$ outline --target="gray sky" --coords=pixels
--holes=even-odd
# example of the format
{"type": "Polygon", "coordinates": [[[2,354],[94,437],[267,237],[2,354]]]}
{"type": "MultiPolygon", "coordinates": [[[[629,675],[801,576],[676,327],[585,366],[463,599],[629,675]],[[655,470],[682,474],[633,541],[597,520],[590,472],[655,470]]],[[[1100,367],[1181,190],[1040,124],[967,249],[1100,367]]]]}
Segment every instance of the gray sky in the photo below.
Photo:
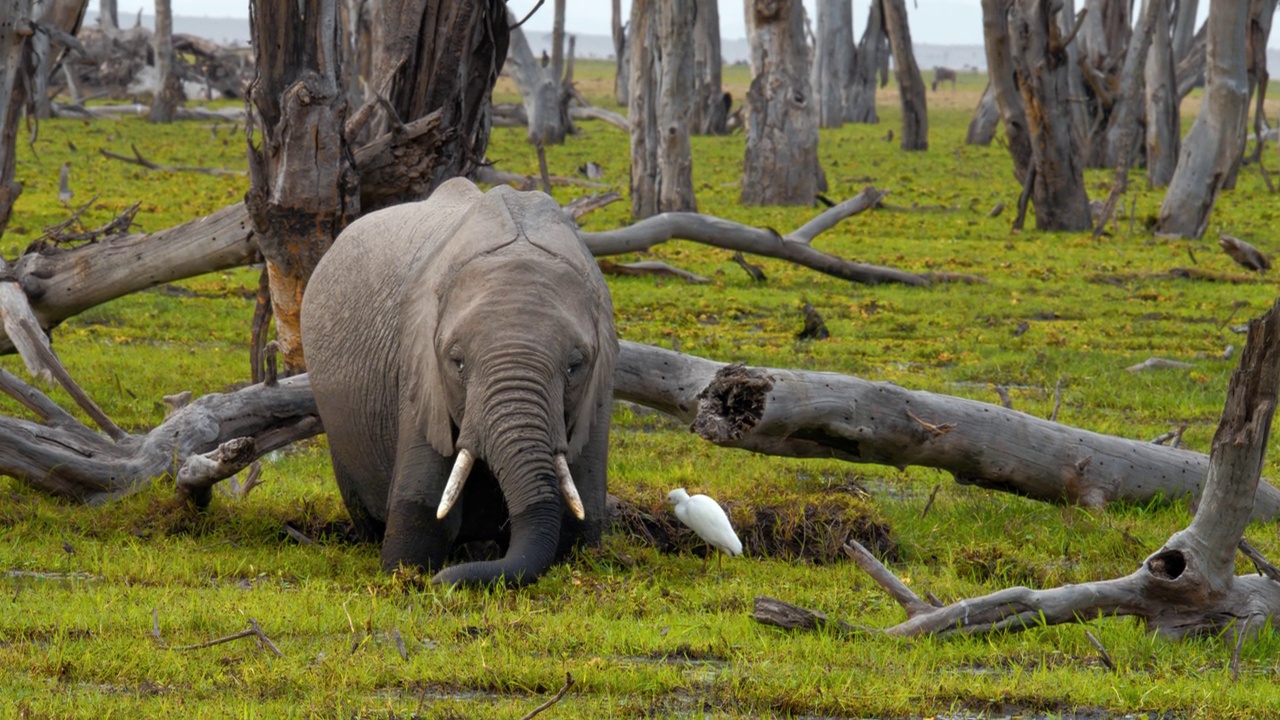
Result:
{"type": "MultiPolygon", "coordinates": [[[[908,9],[913,40],[918,43],[937,44],[982,44],[980,0],[908,0],[908,9]]],[[[607,0],[568,0],[566,14],[567,31],[572,33],[609,35],[611,26],[611,3],[607,0]]],[[[216,17],[248,17],[248,0],[171,0],[174,13],[178,15],[216,17]]],[[[743,0],[719,0],[723,38],[741,38],[745,36],[743,0]]],[[[150,15],[155,5],[151,0],[117,0],[122,23],[141,8],[150,15]]],[[[550,31],[552,17],[551,4],[548,0],[527,23],[528,29],[550,31]]],[[[517,16],[521,17],[536,4],[536,0],[509,0],[508,5],[517,16]]],[[[866,14],[866,3],[855,0],[855,32],[860,33],[866,14]]],[[[624,15],[629,14],[631,0],[622,0],[624,15]]],[[[97,0],[91,0],[90,9],[96,12],[97,0]]],[[[812,0],[806,0],[805,5],[812,8],[812,0]]]]}

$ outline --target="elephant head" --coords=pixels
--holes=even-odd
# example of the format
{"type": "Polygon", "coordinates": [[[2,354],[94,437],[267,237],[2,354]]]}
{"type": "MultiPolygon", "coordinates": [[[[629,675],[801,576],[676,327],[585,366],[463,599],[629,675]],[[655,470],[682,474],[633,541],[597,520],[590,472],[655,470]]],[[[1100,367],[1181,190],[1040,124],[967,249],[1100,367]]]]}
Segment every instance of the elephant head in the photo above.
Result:
{"type": "Polygon", "coordinates": [[[508,193],[502,203],[479,203],[458,227],[454,237],[423,271],[423,281],[411,283],[400,314],[403,352],[400,373],[407,381],[401,390],[413,412],[410,418],[439,455],[454,458],[453,470],[443,490],[437,516],[445,521],[475,464],[482,463],[501,489],[509,519],[510,543],[502,559],[451,566],[435,576],[438,582],[533,582],[556,558],[565,508],[581,520],[584,512],[569,467],[582,451],[600,417],[607,418],[617,346],[608,291],[590,255],[554,203],[529,195],[508,193]]]}

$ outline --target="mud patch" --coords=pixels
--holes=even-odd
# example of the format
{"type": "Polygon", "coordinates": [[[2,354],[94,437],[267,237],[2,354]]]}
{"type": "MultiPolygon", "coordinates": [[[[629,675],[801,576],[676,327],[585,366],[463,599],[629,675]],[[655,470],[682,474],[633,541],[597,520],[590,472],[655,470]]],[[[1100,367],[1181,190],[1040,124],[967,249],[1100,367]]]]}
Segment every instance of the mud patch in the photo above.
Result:
{"type": "MultiPolygon", "coordinates": [[[[847,560],[841,548],[849,540],[856,540],[877,556],[891,562],[897,559],[897,544],[893,539],[888,525],[873,518],[858,496],[833,494],[816,501],[800,501],[758,506],[743,502],[725,505],[744,547],[744,555],[807,562],[818,565],[847,560]]],[[[669,506],[647,507],[610,495],[608,505],[612,531],[627,534],[644,544],[668,554],[690,554],[705,558],[713,550],[692,531],[679,522],[669,506]]]]}

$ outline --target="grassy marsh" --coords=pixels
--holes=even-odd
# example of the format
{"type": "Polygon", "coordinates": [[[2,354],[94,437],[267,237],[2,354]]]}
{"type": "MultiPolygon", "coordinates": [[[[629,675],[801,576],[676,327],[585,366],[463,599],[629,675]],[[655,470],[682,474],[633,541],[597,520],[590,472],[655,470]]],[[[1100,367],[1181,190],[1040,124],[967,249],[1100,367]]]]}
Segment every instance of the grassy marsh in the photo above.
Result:
{"type": "MultiPolygon", "coordinates": [[[[1174,643],[1151,637],[1131,620],[1108,619],[1089,624],[1119,666],[1108,671],[1078,625],[977,638],[903,640],[780,632],[751,621],[751,598],[764,593],[873,628],[898,622],[902,611],[851,564],[747,556],[703,573],[697,552],[665,553],[621,532],[520,592],[439,588],[379,572],[376,546],[348,544],[336,530],[345,517],[320,439],[271,458],[260,488],[243,502],[217,496],[208,515],[193,519],[174,511],[170,481],[109,507],[71,507],[0,479],[0,704],[25,717],[521,717],[557,690],[569,671],[578,683],[546,717],[896,717],[1148,712],[1183,717],[1244,718],[1274,713],[1280,639],[1270,627],[1242,649],[1240,680],[1230,680],[1231,644],[1214,638],[1174,643]],[[164,643],[189,646],[242,630],[254,618],[285,654],[279,658],[248,640],[189,651],[160,649],[152,637],[153,613],[164,643]],[[303,545],[288,535],[286,522],[317,540],[303,545]]],[[[1163,196],[1136,170],[1115,233],[1094,242],[1087,234],[1010,233],[1017,192],[1004,147],[966,147],[963,136],[982,81],[963,75],[959,91],[930,93],[931,149],[908,155],[883,138],[900,123],[894,95],[881,96],[881,124],[823,131],[820,152],[835,200],[875,184],[898,208],[852,217],[815,241],[823,250],[874,263],[983,276],[985,284],[862,287],[757,257],[769,281],[757,285],[720,250],[674,241],[648,254],[713,279],[708,286],[637,277],[610,278],[620,336],[724,360],[842,372],[997,403],[993,383],[1007,386],[1017,410],[1047,417],[1063,380],[1061,422],[1127,437],[1150,438],[1185,423],[1185,445],[1206,452],[1236,358],[1243,339],[1230,328],[1262,312],[1276,297],[1275,280],[1241,271],[1215,248],[1219,229],[1271,250],[1276,205],[1254,167],[1218,203],[1205,241],[1158,239],[1147,229],[1163,196]],[[831,340],[796,341],[805,301],[825,316],[831,340]],[[1190,370],[1125,371],[1151,355],[1192,363],[1190,370]],[[1187,266],[1231,281],[1189,280],[1168,273],[1187,266]],[[994,219],[987,212],[1002,201],[1010,210],[994,219]]],[[[912,586],[950,600],[1018,583],[1040,587],[1126,574],[1188,519],[1186,504],[1114,507],[1104,511],[1052,506],[956,485],[943,472],[761,457],[709,446],[662,417],[621,407],[615,412],[610,465],[612,493],[653,514],[664,514],[665,491],[680,485],[717,496],[741,528],[753,525],[760,508],[838,507],[841,514],[886,525],[896,546],[891,567],[912,586]],[[933,487],[942,486],[927,516],[920,514],[933,487]]],[[[137,294],[88,311],[54,331],[55,347],[91,395],[124,427],[148,428],[164,418],[160,396],[186,389],[205,394],[248,379],[247,342],[257,273],[239,270],[137,294]]],[[[7,260],[68,213],[57,200],[57,168],[72,162],[73,207],[97,194],[84,222],[98,225],[138,199],[140,226],[151,231],[202,215],[242,197],[248,178],[150,172],[100,157],[99,147],[126,153],[130,142],[155,162],[244,168],[243,134],[199,122],[156,127],[132,120],[42,122],[36,144],[21,148],[17,177],[26,185],[0,249],[7,260]]],[[[742,208],[737,201],[743,136],[692,139],[699,209],[743,223],[790,230],[813,216],[814,208],[742,208]]],[[[626,134],[600,122],[585,122],[565,146],[547,149],[552,173],[566,175],[593,160],[624,193],[628,176],[626,134]]],[[[495,128],[489,157],[512,172],[536,173],[536,160],[520,129],[495,128]]],[[[583,92],[604,104],[612,65],[578,62],[583,92]]],[[[624,202],[585,217],[588,230],[628,223],[624,202]]],[[[1280,554],[1274,525],[1250,527],[1248,539],[1273,557],[1280,554]]],[[[1111,174],[1089,170],[1089,193],[1103,198],[1111,174]]],[[[729,67],[727,84],[741,98],[745,70],[729,67]]],[[[557,187],[562,202],[584,191],[557,187]]],[[[1280,477],[1274,452],[1267,475],[1280,477]]]]}

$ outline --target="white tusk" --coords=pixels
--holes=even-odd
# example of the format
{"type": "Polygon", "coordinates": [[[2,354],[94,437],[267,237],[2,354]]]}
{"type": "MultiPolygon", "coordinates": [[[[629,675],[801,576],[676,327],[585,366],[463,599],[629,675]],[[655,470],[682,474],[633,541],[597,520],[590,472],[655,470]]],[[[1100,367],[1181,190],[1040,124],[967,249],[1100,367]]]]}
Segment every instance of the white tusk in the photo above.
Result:
{"type": "Polygon", "coordinates": [[[453,468],[443,492],[437,512],[437,519],[443,520],[456,502],[461,493],[474,462],[474,456],[467,449],[460,449],[453,468]]]}
{"type": "Polygon", "coordinates": [[[557,454],[554,459],[554,463],[559,482],[561,492],[569,507],[577,519],[585,520],[585,513],[581,500],[575,485],[566,459],[563,454],[557,454]]]}

